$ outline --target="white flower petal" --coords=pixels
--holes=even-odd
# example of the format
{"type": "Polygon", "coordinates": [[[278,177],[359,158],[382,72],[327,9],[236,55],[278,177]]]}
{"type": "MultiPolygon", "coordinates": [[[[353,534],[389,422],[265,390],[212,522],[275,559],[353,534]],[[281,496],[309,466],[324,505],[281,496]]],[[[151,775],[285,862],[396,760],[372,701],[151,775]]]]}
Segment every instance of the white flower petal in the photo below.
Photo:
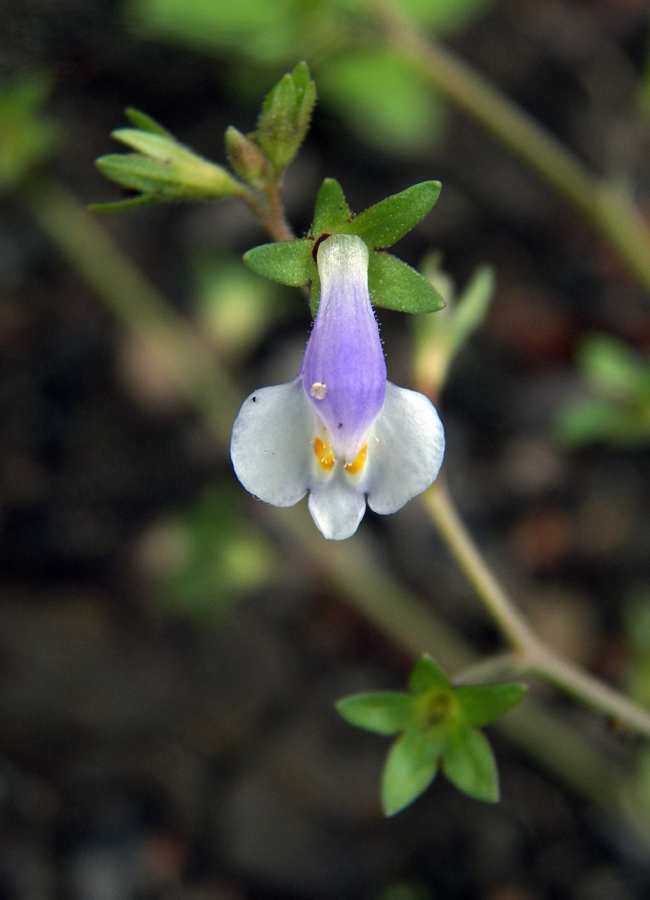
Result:
{"type": "Polygon", "coordinates": [[[312,484],[309,500],[309,509],[316,525],[326,539],[341,540],[351,537],[356,531],[366,509],[366,503],[363,491],[359,492],[340,470],[335,472],[332,478],[324,484],[312,484]]]}
{"type": "Polygon", "coordinates": [[[445,443],[443,426],[434,407],[426,397],[420,393],[397,387],[388,381],[384,407],[375,423],[369,448],[368,469],[365,485],[370,508],[377,513],[384,514],[394,513],[413,497],[422,492],[435,480],[443,460],[445,443]]]}
{"type": "Polygon", "coordinates": [[[264,388],[252,393],[244,403],[234,423],[231,444],[231,458],[236,475],[246,489],[260,499],[274,505],[284,507],[297,503],[306,493],[311,479],[311,459],[313,452],[314,414],[304,392],[301,378],[288,383],[264,388]]]}

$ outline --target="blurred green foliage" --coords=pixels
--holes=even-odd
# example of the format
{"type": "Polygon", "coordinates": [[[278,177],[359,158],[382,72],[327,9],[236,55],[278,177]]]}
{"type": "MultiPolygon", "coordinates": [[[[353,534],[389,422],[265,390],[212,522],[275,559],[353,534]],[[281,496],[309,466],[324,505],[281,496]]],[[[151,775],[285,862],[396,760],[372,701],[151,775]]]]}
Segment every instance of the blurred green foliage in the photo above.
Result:
{"type": "Polygon", "coordinates": [[[578,402],[561,412],[556,422],[555,432],[559,440],[570,447],[597,442],[619,447],[633,447],[645,445],[650,439],[650,363],[619,340],[604,334],[593,334],[584,338],[578,347],[576,356],[578,365],[592,396],[578,402]]]}
{"type": "MultiPolygon", "coordinates": [[[[231,4],[208,0],[129,0],[126,8],[128,21],[138,33],[215,54],[231,63],[232,86],[242,94],[258,93],[260,85],[298,58],[305,58],[318,79],[320,98],[324,105],[345,119],[358,136],[380,148],[398,153],[418,153],[440,134],[444,121],[441,103],[408,58],[384,46],[384,42],[361,0],[243,0],[231,4]]],[[[494,0],[398,0],[405,13],[422,27],[437,34],[448,35],[460,31],[485,12],[494,0]]]]}
{"type": "Polygon", "coordinates": [[[31,170],[46,161],[56,149],[61,134],[57,124],[43,115],[43,107],[51,92],[53,82],[46,74],[37,72],[20,74],[9,82],[0,84],[0,191],[10,191],[16,189],[31,170]]]}
{"type": "Polygon", "coordinates": [[[242,266],[240,257],[226,254],[197,255],[194,259],[195,283],[194,303],[196,318],[201,331],[216,348],[221,358],[230,363],[236,362],[253,351],[263,338],[272,322],[285,314],[290,306],[282,302],[282,289],[271,281],[261,280],[242,266]]]}
{"type": "Polygon", "coordinates": [[[637,596],[631,598],[626,607],[624,620],[626,637],[628,642],[628,659],[627,684],[630,696],[644,708],[650,708],[650,589],[640,590],[637,596]]]}
{"type": "Polygon", "coordinates": [[[152,575],[155,585],[155,595],[164,609],[175,614],[200,620],[204,623],[216,622],[231,611],[234,604],[247,593],[268,587],[275,573],[275,559],[272,546],[262,532],[243,519],[240,515],[236,491],[221,485],[208,489],[200,500],[184,513],[159,521],[148,535],[146,551],[146,567],[152,575]]]}
{"type": "Polygon", "coordinates": [[[336,55],[318,73],[320,95],[324,103],[339,113],[361,138],[384,151],[403,154],[413,154],[423,151],[438,139],[444,128],[444,107],[440,99],[405,57],[390,48],[377,46],[355,49],[336,55]]]}

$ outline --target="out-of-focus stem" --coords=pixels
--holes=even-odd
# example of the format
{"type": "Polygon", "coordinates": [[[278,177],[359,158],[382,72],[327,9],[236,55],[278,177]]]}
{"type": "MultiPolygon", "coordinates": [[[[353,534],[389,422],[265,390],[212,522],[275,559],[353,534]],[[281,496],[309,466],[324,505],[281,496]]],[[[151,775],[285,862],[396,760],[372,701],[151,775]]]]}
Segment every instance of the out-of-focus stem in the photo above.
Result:
{"type": "Polygon", "coordinates": [[[172,312],[168,305],[152,284],[119,248],[108,233],[71,193],[55,182],[40,182],[23,194],[23,198],[41,227],[76,270],[127,330],[147,347],[178,392],[200,412],[227,447],[232,422],[240,404],[239,392],[216,356],[187,321],[172,312]]]}
{"type": "Polygon", "coordinates": [[[559,193],[582,213],[592,226],[611,246],[648,292],[650,292],[650,227],[628,193],[618,186],[598,177],[587,169],[575,155],[520,107],[503,94],[474,69],[446,47],[420,33],[391,0],[364,0],[367,6],[379,24],[387,41],[416,66],[436,89],[444,94],[516,154],[559,193]]]}

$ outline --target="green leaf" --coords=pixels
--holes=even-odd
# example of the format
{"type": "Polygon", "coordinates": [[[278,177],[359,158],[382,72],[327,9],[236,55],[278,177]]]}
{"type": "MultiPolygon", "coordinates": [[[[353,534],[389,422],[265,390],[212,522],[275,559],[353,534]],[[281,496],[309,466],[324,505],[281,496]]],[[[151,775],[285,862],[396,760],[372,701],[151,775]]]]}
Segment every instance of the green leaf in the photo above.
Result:
{"type": "Polygon", "coordinates": [[[425,278],[405,263],[388,253],[371,251],[369,261],[369,288],[372,302],[376,306],[408,313],[429,313],[442,309],[445,305],[444,300],[425,278]]]}
{"type": "Polygon", "coordinates": [[[125,110],[125,117],[138,129],[165,137],[174,139],[171,133],[155,120],[140,110],[130,107],[125,110]]]}
{"type": "Polygon", "coordinates": [[[495,278],[493,269],[488,266],[480,266],[474,274],[454,309],[450,329],[450,352],[451,356],[456,354],[483,322],[488,311],[494,295],[495,287],[495,278]]]}
{"type": "Polygon", "coordinates": [[[423,76],[406,56],[386,47],[374,47],[366,49],[354,49],[336,56],[330,54],[319,68],[318,75],[319,92],[324,103],[337,110],[361,139],[385,151],[406,156],[418,155],[428,151],[442,133],[444,121],[444,110],[437,94],[433,92],[423,76]]]}
{"type": "MultiPolygon", "coordinates": [[[[111,134],[114,139],[151,158],[166,163],[172,162],[180,147],[173,137],[136,129],[122,128],[114,130],[111,134]]],[[[187,154],[187,148],[183,148],[187,154]]]]}
{"type": "Polygon", "coordinates": [[[385,735],[391,735],[405,729],[411,721],[413,709],[413,699],[410,694],[401,692],[370,692],[350,696],[341,700],[336,704],[336,708],[340,715],[349,723],[373,732],[385,735]]]}
{"type": "Polygon", "coordinates": [[[307,133],[316,99],[315,83],[310,80],[308,67],[305,62],[299,62],[292,72],[284,75],[268,95],[263,104],[255,137],[256,142],[278,172],[285,168],[295,157],[307,133]]]}
{"type": "Polygon", "coordinates": [[[441,188],[440,182],[430,181],[414,185],[399,193],[388,197],[353,218],[344,231],[360,236],[371,249],[384,249],[393,245],[425,217],[437,201],[441,188]]]}
{"type": "Polygon", "coordinates": [[[426,692],[432,689],[436,689],[451,692],[452,688],[451,684],[448,678],[435,662],[430,655],[424,654],[417,662],[412,671],[409,680],[409,687],[411,691],[417,694],[426,692]]]}
{"type": "Polygon", "coordinates": [[[245,263],[251,271],[277,282],[291,286],[302,286],[313,280],[317,270],[312,254],[313,241],[306,239],[300,239],[295,241],[267,244],[254,248],[245,253],[243,259],[245,263]]]}
{"type": "Polygon", "coordinates": [[[125,187],[145,193],[155,193],[165,187],[170,187],[178,186],[174,173],[156,161],[148,159],[138,154],[110,154],[96,159],[96,166],[105,177],[120,184],[125,187]]]}
{"type": "Polygon", "coordinates": [[[317,196],[311,233],[314,238],[318,238],[324,233],[337,233],[348,224],[351,214],[339,182],[332,178],[326,178],[323,182],[317,196]]]}
{"type": "Polygon", "coordinates": [[[454,695],[462,712],[469,723],[474,726],[480,726],[488,724],[503,715],[522,700],[527,691],[526,685],[518,683],[505,683],[507,684],[464,686],[454,688],[454,695]]]}
{"type": "Polygon", "coordinates": [[[499,798],[498,776],[495,761],[490,745],[483,733],[463,720],[459,720],[454,727],[447,730],[445,744],[442,754],[442,768],[445,775],[460,790],[476,799],[488,802],[496,802],[499,798]]]}
{"type": "Polygon", "coordinates": [[[410,729],[394,742],[388,754],[382,775],[381,793],[383,810],[388,817],[401,811],[423,793],[433,780],[437,770],[438,762],[443,746],[443,732],[437,729],[426,732],[419,729],[410,729]]]}

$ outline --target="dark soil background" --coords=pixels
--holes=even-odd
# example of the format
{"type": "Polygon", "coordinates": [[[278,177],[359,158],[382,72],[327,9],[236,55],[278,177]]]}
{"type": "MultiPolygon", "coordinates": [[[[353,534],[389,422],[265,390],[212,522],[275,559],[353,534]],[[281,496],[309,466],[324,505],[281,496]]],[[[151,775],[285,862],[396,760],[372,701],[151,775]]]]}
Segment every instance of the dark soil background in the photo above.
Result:
{"type": "MultiPolygon", "coordinates": [[[[393,900],[639,900],[650,895],[650,848],[625,825],[555,782],[542,768],[493,734],[504,798],[496,808],[479,804],[439,780],[411,809],[387,822],[380,815],[377,785],[385,743],[339,722],[332,703],[353,690],[402,686],[408,661],[341,604],[337,595],[285,547],[273,586],[247,595],[218,627],[161,606],[143,561],[155,523],[189,508],[215,480],[229,484],[252,518],[260,513],[237,489],[226,459],[195,415],[154,391],[130,356],[119,328],[14,197],[3,198],[0,216],[0,900],[180,898],[210,900],[343,897],[393,900]]],[[[445,267],[461,286],[481,262],[496,266],[499,290],[488,322],[456,364],[440,409],[448,434],[446,470],[455,496],[480,544],[547,641],[604,678],[624,687],[630,654],[623,623],[626,604],[647,592],[650,553],[648,453],[593,448],[567,453],[549,437],[555,413],[584,390],[571,358],[575,342],[585,330],[605,330],[646,352],[650,346],[650,306],[640,290],[576,215],[477,127],[450,109],[446,135],[430,153],[404,160],[361,144],[330,111],[322,110],[286,184],[289,214],[298,233],[308,227],[316,190],[326,174],[339,178],[355,211],[422,179],[439,178],[444,188],[434,211],[399,248],[412,265],[429,249],[444,251],[445,267]]],[[[56,85],[47,112],[62,124],[65,140],[52,171],[85,202],[114,199],[117,193],[93,168],[96,156],[116,150],[109,137],[129,104],[148,111],[190,146],[221,162],[224,127],[253,128],[258,104],[233,99],[226,62],[129,36],[114,2],[27,0],[0,5],[0,71],[4,77],[37,66],[53,71],[56,85]]],[[[641,202],[650,195],[650,126],[632,110],[647,44],[648,4],[639,0],[516,0],[496,4],[487,17],[454,40],[455,47],[599,171],[631,178],[641,202]]],[[[161,208],[105,218],[106,227],[180,312],[191,309],[193,256],[215,250],[240,254],[265,238],[248,211],[227,204],[161,208]]],[[[481,647],[493,647],[496,637],[417,506],[387,520],[367,517],[388,564],[481,647]]],[[[245,387],[261,385],[283,350],[298,354],[308,327],[308,313],[295,303],[295,315],[278,324],[240,377],[245,387]]],[[[408,382],[409,324],[386,313],[381,316],[391,378],[408,382]]],[[[599,741],[607,724],[561,700],[555,702],[599,741]]]]}

